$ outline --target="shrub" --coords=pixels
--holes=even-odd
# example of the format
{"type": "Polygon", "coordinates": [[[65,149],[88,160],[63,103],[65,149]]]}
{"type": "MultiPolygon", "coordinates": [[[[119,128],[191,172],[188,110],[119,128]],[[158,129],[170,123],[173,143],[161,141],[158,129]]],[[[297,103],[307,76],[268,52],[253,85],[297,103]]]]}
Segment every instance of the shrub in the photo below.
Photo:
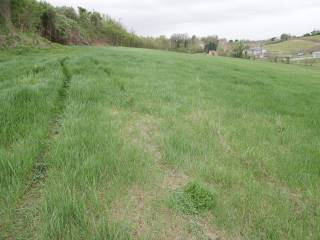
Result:
{"type": "Polygon", "coordinates": [[[79,17],[77,13],[74,8],[65,6],[61,6],[63,7],[56,7],[56,11],[61,14],[62,14],[68,18],[73,20],[77,21],[79,17]]]}
{"type": "Polygon", "coordinates": [[[238,41],[234,43],[233,46],[232,52],[232,56],[236,58],[242,58],[246,57],[246,51],[248,48],[247,44],[246,46],[242,41],[238,41]]]}
{"type": "Polygon", "coordinates": [[[53,38],[54,41],[59,43],[66,44],[71,42],[75,43],[79,42],[79,36],[80,30],[78,24],[77,26],[77,22],[63,15],[59,14],[56,15],[55,28],[55,32],[53,38]]]}
{"type": "Polygon", "coordinates": [[[284,33],[283,34],[282,33],[280,37],[281,41],[286,41],[290,39],[292,37],[288,34],[284,33]]]}

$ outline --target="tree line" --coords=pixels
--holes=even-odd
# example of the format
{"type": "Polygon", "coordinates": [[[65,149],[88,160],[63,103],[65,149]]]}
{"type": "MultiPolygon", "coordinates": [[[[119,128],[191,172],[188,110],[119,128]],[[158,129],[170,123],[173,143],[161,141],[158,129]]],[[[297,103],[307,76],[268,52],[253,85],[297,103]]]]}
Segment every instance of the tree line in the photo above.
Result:
{"type": "Polygon", "coordinates": [[[190,37],[186,34],[173,34],[169,39],[165,36],[153,37],[145,37],[139,36],[133,32],[129,32],[121,23],[108,16],[95,11],[89,11],[84,8],[80,7],[76,9],[64,6],[60,7],[55,7],[48,3],[42,1],[30,0],[0,0],[0,32],[10,32],[15,31],[36,33],[52,42],[71,45],[84,44],[88,45],[97,43],[118,46],[139,47],[187,52],[208,52],[217,50],[219,41],[217,36],[210,36],[201,38],[194,35],[190,37]]]}
{"type": "Polygon", "coordinates": [[[35,0],[1,0],[0,5],[0,22],[2,31],[9,31],[34,32],[51,41],[62,44],[91,44],[95,42],[99,42],[108,44],[135,47],[142,47],[143,43],[142,39],[134,33],[130,33],[123,27],[121,23],[106,15],[93,11],[89,11],[81,7],[77,9],[70,7],[55,7],[45,2],[39,2],[35,0]]]}
{"type": "Polygon", "coordinates": [[[220,42],[218,36],[214,35],[203,37],[199,37],[195,35],[190,36],[185,33],[178,33],[172,34],[169,38],[165,36],[153,37],[145,37],[139,36],[133,32],[129,32],[121,23],[108,16],[95,11],[89,11],[85,8],[79,7],[76,9],[67,6],[55,7],[50,4],[43,1],[31,0],[0,0],[0,34],[5,32],[9,33],[18,31],[38,34],[52,42],[68,45],[78,45],[107,44],[115,46],[121,46],[145,48],[158,49],[192,53],[202,53],[219,52],[219,55],[238,57],[243,57],[246,47],[242,41],[236,41],[223,44],[219,48],[220,42]]]}

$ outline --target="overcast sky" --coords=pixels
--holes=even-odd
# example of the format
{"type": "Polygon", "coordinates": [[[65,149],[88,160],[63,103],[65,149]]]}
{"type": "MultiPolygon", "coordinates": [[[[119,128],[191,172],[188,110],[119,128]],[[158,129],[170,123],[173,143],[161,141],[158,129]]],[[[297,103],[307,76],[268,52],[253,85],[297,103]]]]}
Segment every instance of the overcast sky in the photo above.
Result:
{"type": "Polygon", "coordinates": [[[221,38],[236,39],[263,39],[278,36],[284,32],[299,35],[316,29],[320,29],[320,0],[66,0],[47,0],[47,2],[57,6],[65,5],[74,7],[81,6],[91,10],[95,10],[107,14],[116,19],[121,21],[129,30],[133,29],[138,35],[151,36],[165,35],[169,36],[173,33],[187,33],[190,35],[195,34],[201,36],[216,34],[221,38]]]}

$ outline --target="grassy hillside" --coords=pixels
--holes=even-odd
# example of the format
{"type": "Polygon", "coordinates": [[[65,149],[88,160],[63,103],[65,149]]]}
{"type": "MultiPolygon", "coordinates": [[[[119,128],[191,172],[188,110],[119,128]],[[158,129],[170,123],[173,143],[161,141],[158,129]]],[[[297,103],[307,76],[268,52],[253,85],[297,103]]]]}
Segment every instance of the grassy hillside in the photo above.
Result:
{"type": "Polygon", "coordinates": [[[70,47],[46,50],[5,50],[0,53],[0,187],[0,239],[317,239],[320,234],[320,147],[320,88],[319,71],[296,66],[157,51],[125,48],[70,47]]]}
{"type": "Polygon", "coordinates": [[[0,48],[48,48],[53,46],[58,44],[56,44],[51,42],[44,38],[43,38],[37,34],[31,33],[26,33],[18,32],[4,35],[0,35],[0,48]]]}
{"type": "Polygon", "coordinates": [[[281,53],[282,54],[294,54],[302,52],[308,54],[314,51],[319,50],[320,50],[320,38],[319,40],[317,36],[312,36],[314,37],[310,37],[298,39],[294,39],[278,43],[265,45],[264,47],[269,51],[277,51],[281,53]]]}
{"type": "Polygon", "coordinates": [[[81,7],[75,8],[64,6],[54,6],[44,1],[32,0],[6,0],[0,2],[0,47],[10,47],[14,48],[18,46],[31,47],[47,47],[48,43],[57,43],[65,45],[108,45],[153,48],[160,48],[164,47],[155,40],[157,39],[141,37],[129,31],[119,22],[104,13],[100,13],[95,11],[89,11],[81,7]]]}
{"type": "Polygon", "coordinates": [[[320,43],[320,35],[315,35],[313,36],[303,38],[307,40],[319,41],[320,43]]]}

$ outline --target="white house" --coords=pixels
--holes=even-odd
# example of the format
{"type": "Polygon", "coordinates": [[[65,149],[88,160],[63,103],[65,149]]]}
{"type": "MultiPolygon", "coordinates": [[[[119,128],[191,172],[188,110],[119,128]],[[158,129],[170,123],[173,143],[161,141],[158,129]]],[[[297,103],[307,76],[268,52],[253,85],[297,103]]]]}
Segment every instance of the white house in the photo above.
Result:
{"type": "Polygon", "coordinates": [[[268,51],[260,47],[254,47],[256,48],[251,48],[247,50],[247,54],[250,56],[261,58],[264,58],[267,52],[268,51]]]}
{"type": "Polygon", "coordinates": [[[318,58],[316,59],[320,58],[320,51],[316,52],[313,52],[312,54],[313,58],[318,58]]]}

